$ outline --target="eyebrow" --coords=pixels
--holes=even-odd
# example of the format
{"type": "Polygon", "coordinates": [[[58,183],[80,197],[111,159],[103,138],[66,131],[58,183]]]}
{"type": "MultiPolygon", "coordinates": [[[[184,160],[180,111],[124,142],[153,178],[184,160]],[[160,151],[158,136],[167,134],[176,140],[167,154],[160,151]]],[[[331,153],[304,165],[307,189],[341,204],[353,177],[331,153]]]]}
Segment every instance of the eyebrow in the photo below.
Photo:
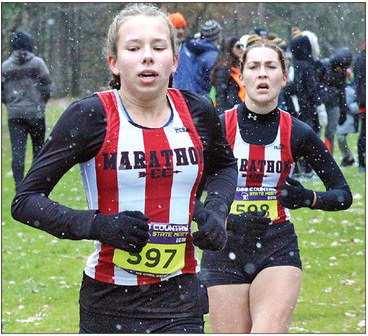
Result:
{"type": "MultiPolygon", "coordinates": [[[[246,61],[246,64],[251,63],[259,64],[263,62],[258,61],[254,61],[250,60],[251,61],[246,61]]],[[[265,61],[264,63],[268,64],[271,63],[280,63],[277,61],[271,60],[273,61],[265,61]]]]}
{"type": "MultiPolygon", "coordinates": [[[[138,38],[135,38],[131,39],[125,40],[125,42],[133,42],[137,43],[142,41],[143,40],[138,38]]],[[[160,42],[167,42],[167,40],[163,38],[156,38],[152,40],[153,43],[160,42]]]]}

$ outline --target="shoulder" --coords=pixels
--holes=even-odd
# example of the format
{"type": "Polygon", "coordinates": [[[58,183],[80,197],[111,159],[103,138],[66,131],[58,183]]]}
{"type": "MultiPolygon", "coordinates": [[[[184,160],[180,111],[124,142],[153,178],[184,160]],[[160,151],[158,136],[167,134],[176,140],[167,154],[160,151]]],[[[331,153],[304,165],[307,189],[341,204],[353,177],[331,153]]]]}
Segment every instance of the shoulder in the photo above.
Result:
{"type": "Polygon", "coordinates": [[[213,104],[211,99],[209,97],[202,95],[197,94],[187,90],[180,90],[188,106],[189,110],[196,108],[201,107],[205,110],[213,108],[213,104]]]}
{"type": "Polygon", "coordinates": [[[319,137],[315,132],[309,125],[302,121],[292,116],[291,118],[292,122],[292,136],[297,137],[301,140],[317,138],[319,138],[319,137]]]}
{"type": "Polygon", "coordinates": [[[87,115],[85,116],[92,119],[97,115],[95,114],[101,115],[105,115],[104,109],[102,104],[96,94],[95,94],[79,99],[71,103],[67,109],[66,109],[65,113],[70,114],[72,118],[77,117],[75,118],[79,118],[83,115],[87,115]]]}

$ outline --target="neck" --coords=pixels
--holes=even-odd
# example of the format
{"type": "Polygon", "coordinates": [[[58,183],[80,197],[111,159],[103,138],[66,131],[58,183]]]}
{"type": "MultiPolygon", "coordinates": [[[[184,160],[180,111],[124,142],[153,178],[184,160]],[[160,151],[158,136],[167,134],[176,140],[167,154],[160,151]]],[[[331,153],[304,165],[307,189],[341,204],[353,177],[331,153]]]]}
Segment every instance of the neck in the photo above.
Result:
{"type": "Polygon", "coordinates": [[[166,95],[160,95],[152,99],[148,100],[139,99],[139,97],[134,97],[127,95],[121,90],[119,90],[119,95],[125,108],[132,119],[136,124],[146,127],[153,128],[161,127],[167,123],[167,122],[170,119],[171,113],[170,107],[166,95]]]}
{"type": "Polygon", "coordinates": [[[249,98],[247,99],[248,96],[246,96],[245,103],[246,107],[251,111],[258,114],[266,114],[272,111],[276,108],[278,104],[277,99],[273,100],[275,101],[264,103],[258,103],[251,100],[249,98]]]}

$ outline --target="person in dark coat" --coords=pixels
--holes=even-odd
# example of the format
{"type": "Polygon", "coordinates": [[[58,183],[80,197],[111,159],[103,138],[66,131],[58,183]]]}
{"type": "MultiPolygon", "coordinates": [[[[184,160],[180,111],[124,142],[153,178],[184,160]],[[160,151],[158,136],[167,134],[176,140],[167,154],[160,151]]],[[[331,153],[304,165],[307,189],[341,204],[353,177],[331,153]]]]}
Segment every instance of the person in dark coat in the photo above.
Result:
{"type": "MultiPolygon", "coordinates": [[[[294,71],[294,81],[299,108],[299,119],[307,124],[318,134],[320,133],[320,127],[327,127],[327,112],[320,95],[320,90],[317,73],[317,62],[319,55],[319,50],[318,39],[316,35],[309,31],[298,32],[298,34],[294,31],[295,38],[290,41],[290,49],[292,53],[292,60],[294,71]]],[[[302,174],[309,178],[313,175],[312,168],[301,158],[296,170],[297,174],[302,174]]]]}
{"type": "Polygon", "coordinates": [[[346,47],[337,49],[329,59],[322,60],[322,67],[320,73],[320,83],[322,87],[322,98],[327,110],[328,120],[328,124],[325,130],[325,134],[326,142],[332,154],[334,150],[334,141],[336,130],[338,125],[342,125],[346,120],[348,112],[348,108],[346,104],[346,97],[345,92],[347,77],[347,70],[352,62],[352,52],[346,47]]]}
{"type": "Polygon", "coordinates": [[[220,115],[225,111],[244,101],[245,97],[245,89],[241,84],[239,74],[240,76],[240,61],[245,49],[236,37],[230,37],[225,39],[221,47],[220,53],[217,62],[212,71],[211,78],[211,84],[215,87],[216,95],[216,107],[220,115]]]}
{"type": "Polygon", "coordinates": [[[307,123],[317,133],[319,133],[321,127],[326,127],[327,125],[326,121],[327,117],[325,106],[321,98],[317,75],[317,68],[316,61],[318,60],[319,52],[319,47],[317,37],[311,32],[307,31],[303,31],[303,34],[290,41],[290,48],[293,56],[292,60],[294,68],[294,80],[296,85],[298,101],[300,108],[300,114],[299,119],[307,123]]]}
{"type": "Polygon", "coordinates": [[[218,22],[214,20],[207,20],[201,28],[201,37],[198,39],[192,39],[187,42],[187,47],[190,52],[195,55],[193,60],[195,72],[195,88],[194,92],[203,95],[208,95],[210,91],[211,87],[210,74],[217,60],[219,52],[219,46],[222,40],[221,32],[222,28],[218,22]]]}
{"type": "Polygon", "coordinates": [[[365,172],[366,168],[366,164],[365,160],[366,156],[366,96],[366,42],[364,41],[361,52],[359,53],[354,62],[353,71],[355,76],[356,84],[356,91],[359,108],[361,122],[361,126],[360,131],[358,142],[358,155],[359,171],[365,172]]]}
{"type": "Polygon", "coordinates": [[[2,63],[2,103],[6,104],[9,131],[12,150],[12,170],[15,183],[15,189],[17,190],[24,176],[26,146],[28,133],[32,139],[33,152],[33,158],[35,158],[40,150],[44,142],[46,126],[45,123],[45,110],[46,104],[50,96],[52,82],[49,71],[43,59],[34,55],[33,51],[34,45],[34,38],[29,34],[22,31],[18,31],[11,37],[10,46],[12,51],[10,57],[2,63]]]}

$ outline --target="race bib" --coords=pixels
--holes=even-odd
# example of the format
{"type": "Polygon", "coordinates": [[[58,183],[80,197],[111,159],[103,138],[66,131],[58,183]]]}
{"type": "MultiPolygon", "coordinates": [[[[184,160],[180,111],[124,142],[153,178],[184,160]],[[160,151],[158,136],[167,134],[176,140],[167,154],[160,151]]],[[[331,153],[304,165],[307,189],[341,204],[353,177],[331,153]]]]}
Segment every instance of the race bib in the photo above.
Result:
{"type": "Polygon", "coordinates": [[[164,277],[177,271],[184,267],[186,242],[188,234],[188,224],[149,223],[149,231],[150,237],[147,244],[140,253],[134,253],[116,249],[114,252],[113,263],[127,271],[134,274],[155,277],[164,277]]]}
{"type": "Polygon", "coordinates": [[[272,220],[278,219],[277,203],[276,194],[276,189],[268,187],[243,187],[237,189],[231,208],[230,213],[237,214],[245,212],[254,211],[259,211],[266,210],[266,216],[272,220]]]}

